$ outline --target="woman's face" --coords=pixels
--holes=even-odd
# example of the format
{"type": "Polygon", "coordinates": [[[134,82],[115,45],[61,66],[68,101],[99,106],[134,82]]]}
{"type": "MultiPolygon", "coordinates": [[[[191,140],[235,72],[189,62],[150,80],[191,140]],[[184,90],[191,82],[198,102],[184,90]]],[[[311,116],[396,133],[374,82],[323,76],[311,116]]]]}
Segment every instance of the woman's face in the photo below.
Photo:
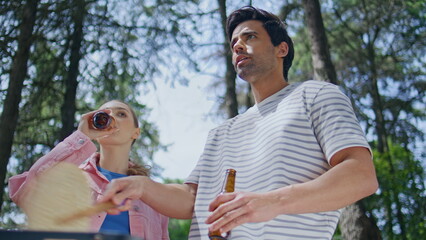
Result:
{"type": "Polygon", "coordinates": [[[111,101],[102,105],[99,109],[100,110],[104,109],[108,109],[112,111],[110,115],[115,119],[115,127],[120,130],[116,132],[107,137],[98,139],[99,144],[115,144],[113,145],[132,143],[134,139],[137,139],[140,133],[140,129],[135,126],[133,114],[129,106],[121,102],[117,101],[111,101]]]}

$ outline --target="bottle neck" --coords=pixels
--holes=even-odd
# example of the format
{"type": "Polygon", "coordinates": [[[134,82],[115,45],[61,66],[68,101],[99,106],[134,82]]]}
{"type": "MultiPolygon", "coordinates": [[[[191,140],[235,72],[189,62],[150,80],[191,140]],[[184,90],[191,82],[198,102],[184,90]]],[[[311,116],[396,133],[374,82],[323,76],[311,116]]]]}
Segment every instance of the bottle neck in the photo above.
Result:
{"type": "Polygon", "coordinates": [[[236,171],[233,169],[227,169],[225,178],[222,189],[222,193],[225,193],[234,192],[235,188],[235,183],[236,171]]]}

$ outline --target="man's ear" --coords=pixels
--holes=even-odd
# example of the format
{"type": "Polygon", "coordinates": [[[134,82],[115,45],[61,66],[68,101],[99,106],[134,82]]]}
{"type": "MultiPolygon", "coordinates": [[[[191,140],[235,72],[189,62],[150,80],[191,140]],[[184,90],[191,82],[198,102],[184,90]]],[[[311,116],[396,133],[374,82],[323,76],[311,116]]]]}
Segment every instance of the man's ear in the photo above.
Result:
{"type": "Polygon", "coordinates": [[[277,57],[281,57],[282,58],[286,56],[287,56],[288,52],[288,50],[289,48],[287,43],[283,41],[284,42],[282,42],[278,45],[275,47],[278,49],[277,53],[277,57]]]}

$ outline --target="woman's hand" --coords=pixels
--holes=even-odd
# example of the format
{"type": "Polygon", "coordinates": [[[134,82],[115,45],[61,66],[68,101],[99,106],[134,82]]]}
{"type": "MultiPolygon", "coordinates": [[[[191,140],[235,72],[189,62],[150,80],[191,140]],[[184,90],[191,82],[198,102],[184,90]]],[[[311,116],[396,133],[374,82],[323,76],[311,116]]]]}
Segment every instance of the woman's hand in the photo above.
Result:
{"type": "MultiPolygon", "coordinates": [[[[90,118],[97,112],[101,110],[96,110],[82,115],[78,128],[78,130],[82,132],[92,140],[95,140],[101,138],[107,137],[116,132],[120,130],[119,129],[115,127],[115,126],[109,129],[99,130],[91,128],[89,124],[90,124],[90,118]]],[[[105,109],[101,111],[103,111],[107,113],[107,114],[111,114],[112,111],[109,109],[105,109]]]]}

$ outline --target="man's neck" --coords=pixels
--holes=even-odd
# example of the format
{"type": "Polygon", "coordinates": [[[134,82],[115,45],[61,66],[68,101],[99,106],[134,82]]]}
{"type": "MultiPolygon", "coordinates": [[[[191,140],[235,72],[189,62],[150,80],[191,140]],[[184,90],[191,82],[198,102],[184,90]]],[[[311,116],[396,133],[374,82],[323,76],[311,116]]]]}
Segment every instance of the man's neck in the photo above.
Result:
{"type": "Polygon", "coordinates": [[[263,100],[276,93],[282,89],[289,85],[282,76],[281,78],[273,78],[257,80],[250,83],[251,85],[253,95],[255,99],[256,103],[259,103],[263,101],[263,100]]]}

